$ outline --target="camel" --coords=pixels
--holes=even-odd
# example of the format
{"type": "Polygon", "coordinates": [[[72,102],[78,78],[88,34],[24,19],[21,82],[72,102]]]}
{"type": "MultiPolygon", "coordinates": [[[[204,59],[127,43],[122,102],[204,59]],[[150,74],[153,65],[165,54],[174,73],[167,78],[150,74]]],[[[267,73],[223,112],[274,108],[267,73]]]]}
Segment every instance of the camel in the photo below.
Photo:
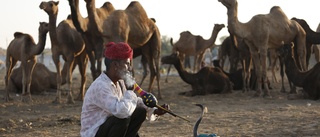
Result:
{"type": "MultiPolygon", "coordinates": [[[[294,56],[294,51],[293,49],[294,43],[289,43],[291,44],[286,44],[281,48],[279,50],[281,58],[283,58],[286,69],[285,70],[288,80],[294,84],[294,86],[302,87],[303,89],[303,97],[314,100],[319,100],[320,98],[320,73],[319,75],[320,67],[320,63],[318,63],[310,69],[306,71],[300,71],[300,70],[296,64],[296,62],[294,56]]],[[[289,99],[293,99],[297,96],[289,96],[289,99]]]]}
{"type": "Polygon", "coordinates": [[[214,46],[214,44],[216,40],[218,33],[226,26],[223,24],[215,24],[210,38],[206,40],[201,36],[197,35],[193,35],[190,31],[184,31],[180,33],[180,37],[178,41],[173,45],[172,51],[174,52],[179,51],[180,59],[181,60],[183,61],[185,56],[194,56],[194,59],[193,72],[195,72],[199,70],[201,61],[202,61],[204,53],[205,50],[214,46]]]}
{"type": "Polygon", "coordinates": [[[8,86],[8,80],[10,79],[12,72],[13,67],[16,65],[17,61],[21,61],[22,73],[22,86],[23,84],[21,100],[27,102],[32,101],[31,96],[30,88],[32,79],[32,75],[36,62],[37,62],[36,55],[39,55],[44,49],[47,36],[46,36],[49,30],[49,26],[48,23],[44,22],[40,22],[39,25],[38,32],[39,30],[39,37],[38,42],[36,45],[32,36],[28,34],[20,32],[15,32],[14,34],[14,38],[10,43],[7,49],[6,58],[6,74],[5,78],[6,92],[5,98],[6,102],[11,100],[7,86],[8,86]]]}
{"type": "MultiPolygon", "coordinates": [[[[230,34],[231,40],[233,47],[238,54],[237,60],[235,63],[236,66],[233,68],[237,69],[237,66],[239,61],[241,62],[242,70],[243,88],[242,90],[243,92],[250,91],[251,74],[252,66],[252,59],[248,46],[244,41],[244,40],[236,36],[231,33],[230,34]]],[[[235,57],[234,55],[233,58],[235,57]]]]}
{"type": "MultiPolygon", "coordinates": [[[[52,58],[56,67],[57,77],[56,76],[57,84],[57,92],[56,99],[52,102],[57,103],[61,103],[61,91],[62,81],[60,61],[60,54],[65,61],[64,65],[66,65],[67,71],[66,79],[67,81],[68,100],[66,101],[69,103],[74,103],[73,95],[72,94],[73,90],[72,85],[72,68],[76,60],[82,60],[81,65],[79,65],[83,70],[83,77],[85,82],[85,72],[87,65],[87,56],[85,52],[85,45],[80,33],[76,30],[73,24],[72,20],[68,19],[64,20],[59,23],[57,27],[56,26],[57,17],[58,13],[58,7],[59,1],[55,2],[56,1],[50,1],[46,2],[40,2],[39,8],[43,10],[48,14],[49,18],[49,29],[50,27],[49,33],[51,41],[52,58]]],[[[80,91],[84,95],[84,87],[80,91]]]]}
{"type": "MultiPolygon", "coordinates": [[[[157,26],[154,21],[148,17],[146,12],[140,3],[136,1],[132,1],[125,10],[116,10],[110,13],[108,17],[104,22],[102,28],[103,32],[102,35],[105,44],[109,42],[125,42],[129,44],[132,49],[141,48],[142,57],[144,56],[149,66],[150,74],[150,81],[148,90],[151,92],[153,84],[155,79],[157,79],[158,91],[158,98],[161,99],[160,84],[160,63],[161,41],[161,37],[160,32],[157,26]]],[[[85,1],[92,4],[94,0],[90,1],[89,0],[85,1]]]]}
{"type": "MultiPolygon", "coordinates": [[[[219,56],[219,60],[221,60],[221,65],[223,66],[227,55],[229,57],[230,67],[229,73],[239,73],[238,64],[241,63],[242,67],[240,70],[242,70],[241,74],[239,74],[240,78],[241,78],[243,83],[241,85],[243,93],[250,90],[251,70],[251,56],[248,47],[242,39],[236,36],[229,32],[230,36],[228,37],[222,42],[220,51],[219,56]]],[[[220,66],[220,63],[219,66],[222,70],[224,68],[220,66]]],[[[235,89],[236,85],[234,82],[234,87],[235,89]]],[[[218,66],[216,63],[215,66],[218,66]]],[[[238,81],[240,80],[235,80],[238,81]]]]}
{"type": "MultiPolygon", "coordinates": [[[[294,17],[290,20],[293,20],[299,23],[301,27],[305,30],[306,34],[306,64],[308,69],[309,64],[310,56],[311,58],[312,48],[312,44],[320,44],[320,32],[319,34],[313,31],[309,26],[305,20],[296,18],[297,17],[294,17]]],[[[279,55],[277,55],[277,53],[276,49],[270,49],[270,55],[271,69],[273,78],[273,82],[274,81],[278,83],[278,81],[275,74],[275,66],[279,57],[279,55]]],[[[298,51],[297,47],[294,47],[295,53],[294,55],[296,55],[298,54],[297,49],[298,51]]],[[[298,60],[298,56],[295,56],[296,60],[298,60]]],[[[300,66],[298,61],[298,66],[300,66]]],[[[313,52],[316,53],[320,53],[318,52],[313,52]]],[[[319,55],[314,55],[317,56],[319,55]]],[[[316,58],[317,60],[317,57],[316,58]]]]}
{"type": "Polygon", "coordinates": [[[85,49],[88,55],[90,62],[90,67],[92,78],[95,79],[100,75],[102,71],[101,71],[103,56],[104,46],[102,36],[101,37],[102,31],[102,25],[104,20],[108,17],[111,12],[115,10],[113,6],[110,2],[106,2],[99,8],[95,8],[95,1],[90,0],[87,0],[87,4],[86,5],[88,13],[88,17],[84,18],[81,14],[79,8],[79,0],[68,0],[69,2],[71,13],[71,18],[76,29],[76,30],[82,34],[83,39],[85,43],[85,49]]]}
{"type": "Polygon", "coordinates": [[[219,51],[218,59],[219,59],[221,64],[221,68],[224,68],[225,62],[228,57],[230,64],[229,72],[235,72],[237,70],[239,59],[239,53],[236,48],[232,41],[232,38],[229,36],[223,40],[223,41],[220,46],[219,51]]]}
{"type": "MultiPolygon", "coordinates": [[[[44,64],[40,63],[36,63],[35,68],[34,66],[34,71],[32,74],[32,79],[30,87],[31,94],[40,94],[44,92],[45,91],[50,91],[50,89],[56,89],[57,85],[57,81],[55,80],[56,74],[56,73],[49,70],[44,64]]],[[[20,75],[22,72],[22,68],[21,66],[13,70],[11,76],[8,82],[8,85],[7,90],[10,92],[21,93],[22,87],[22,80],[21,82],[22,76],[20,75]]]]}
{"type": "Polygon", "coordinates": [[[185,70],[179,57],[179,51],[175,51],[177,52],[170,54],[172,55],[165,56],[161,58],[161,62],[164,64],[170,64],[174,65],[180,76],[183,81],[191,85],[192,87],[192,91],[185,94],[188,96],[203,95],[210,94],[231,93],[232,91],[232,84],[228,77],[223,72],[220,68],[208,67],[204,67],[201,69],[196,73],[190,73],[185,70]]]}
{"type": "MultiPolygon", "coordinates": [[[[300,24],[305,31],[306,33],[306,52],[307,50],[306,59],[307,67],[309,66],[309,62],[311,55],[312,44],[320,44],[320,33],[318,33],[314,31],[310,28],[308,24],[305,20],[296,18],[297,17],[294,17],[290,20],[294,20],[300,24]]],[[[297,54],[297,50],[298,50],[295,46],[294,51],[295,49],[295,55],[297,54]]],[[[296,58],[297,61],[297,56],[295,56],[296,58]]],[[[297,63],[299,63],[298,61],[297,63]]],[[[298,65],[299,67],[299,64],[298,65]]]]}
{"type": "MultiPolygon", "coordinates": [[[[287,43],[292,42],[296,37],[298,51],[299,61],[303,70],[306,70],[306,54],[305,41],[306,33],[302,27],[295,21],[289,20],[285,14],[279,6],[274,6],[270,9],[270,13],[263,15],[261,14],[253,16],[251,20],[246,23],[239,22],[238,17],[238,4],[237,0],[217,0],[220,2],[227,8],[228,22],[228,28],[232,34],[243,39],[248,46],[249,47],[257,77],[258,81],[258,87],[254,96],[261,96],[262,90],[262,84],[267,87],[267,69],[266,71],[267,52],[268,48],[278,48],[282,46],[281,41],[287,43]]],[[[269,89],[265,88],[263,97],[271,98],[269,89]]]]}
{"type": "MultiPolygon", "coordinates": [[[[210,38],[208,40],[204,40],[201,36],[196,36],[191,34],[190,31],[185,31],[180,33],[180,37],[178,41],[174,44],[173,43],[173,39],[171,38],[170,42],[172,46],[173,46],[172,51],[173,52],[179,51],[180,58],[182,62],[186,65],[188,65],[190,56],[194,56],[194,61],[193,72],[198,71],[201,65],[202,60],[206,49],[213,47],[215,45],[214,43],[216,40],[218,34],[225,25],[223,24],[215,24],[210,38]]],[[[167,75],[165,81],[168,82],[168,80],[167,79],[171,69],[171,64],[168,68],[167,75]]]]}
{"type": "MultiPolygon", "coordinates": [[[[56,78],[57,74],[54,72],[50,71],[44,64],[40,63],[36,63],[34,70],[32,74],[32,79],[30,88],[31,94],[40,94],[44,92],[45,91],[56,91],[57,87],[57,83],[56,78]]],[[[12,73],[10,78],[8,82],[8,88],[7,88],[9,92],[21,93],[22,87],[22,76],[20,75],[22,72],[22,67],[20,66],[17,68],[12,70],[12,73]]],[[[65,65],[64,66],[62,70],[62,85],[66,84],[66,79],[67,69],[65,65]]],[[[76,66],[74,64],[72,70],[74,70],[76,66]]],[[[78,97],[81,97],[81,91],[78,97]]],[[[80,71],[80,66],[79,68],[79,72],[82,72],[80,71]]]]}

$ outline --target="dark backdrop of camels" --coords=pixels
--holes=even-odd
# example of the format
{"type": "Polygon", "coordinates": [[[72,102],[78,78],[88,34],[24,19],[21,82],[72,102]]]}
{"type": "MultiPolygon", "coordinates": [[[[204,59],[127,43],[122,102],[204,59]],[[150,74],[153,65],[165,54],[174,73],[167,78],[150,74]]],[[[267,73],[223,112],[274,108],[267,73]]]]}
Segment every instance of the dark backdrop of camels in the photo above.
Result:
{"type": "MultiPolygon", "coordinates": [[[[320,136],[320,102],[308,99],[296,99],[292,100],[288,99],[289,92],[280,92],[281,88],[281,84],[272,82],[269,93],[271,98],[258,97],[254,97],[256,91],[252,90],[245,92],[241,90],[232,90],[232,92],[227,94],[211,94],[191,96],[179,95],[184,92],[190,92],[193,88],[182,79],[174,68],[168,78],[168,82],[165,82],[167,65],[161,64],[161,73],[160,82],[162,99],[157,100],[159,104],[168,103],[171,109],[176,114],[191,121],[189,122],[169,114],[165,114],[155,121],[148,121],[144,122],[139,132],[141,137],[187,137],[193,135],[193,127],[202,112],[196,104],[201,104],[209,110],[204,114],[198,130],[199,134],[210,134],[214,133],[221,137],[263,137],[267,136],[286,137],[316,137],[320,136]]],[[[0,97],[0,137],[15,137],[19,136],[32,137],[76,137],[80,136],[80,117],[82,104],[82,100],[74,100],[74,103],[69,104],[65,92],[70,87],[62,81],[62,89],[60,104],[52,103],[57,97],[55,91],[47,90],[37,94],[32,92],[32,102],[22,102],[20,92],[10,90],[10,97],[14,100],[8,101],[5,100],[5,79],[6,71],[3,67],[0,70],[0,88],[1,92],[0,97]]],[[[73,68],[72,78],[73,95],[81,95],[80,89],[82,81],[80,72],[73,68]]],[[[142,79],[143,70],[137,67],[140,62],[140,58],[134,58],[135,69],[135,76],[138,82],[142,79]]],[[[45,58],[44,63],[50,72],[56,70],[50,54],[45,58]]],[[[91,69],[86,71],[87,80],[85,83],[86,90],[93,81],[91,69]]],[[[56,74],[49,72],[52,76],[38,82],[50,81],[53,82],[57,80],[53,78],[56,74]]],[[[312,53],[308,68],[312,68],[316,63],[312,53]]],[[[290,90],[287,77],[284,77],[284,87],[290,90]]],[[[148,84],[143,84],[141,87],[146,90],[149,88],[148,84]]],[[[38,76],[32,78],[35,80],[43,74],[33,73],[38,76]]],[[[301,88],[298,87],[296,91],[301,94],[301,88]]],[[[277,77],[281,77],[279,71],[276,71],[277,77]]],[[[267,71],[268,78],[271,78],[271,73],[267,71]]],[[[102,38],[97,37],[98,42],[102,42],[102,38]]],[[[150,83],[150,79],[146,79],[144,83],[150,83]]],[[[12,87],[17,87],[17,83],[13,83],[12,87]]],[[[90,60],[97,59],[90,56],[90,60]]],[[[35,68],[35,72],[41,72],[35,68]]],[[[158,93],[154,92],[155,96],[158,93]]],[[[104,69],[102,64],[102,70],[104,69]]]]}

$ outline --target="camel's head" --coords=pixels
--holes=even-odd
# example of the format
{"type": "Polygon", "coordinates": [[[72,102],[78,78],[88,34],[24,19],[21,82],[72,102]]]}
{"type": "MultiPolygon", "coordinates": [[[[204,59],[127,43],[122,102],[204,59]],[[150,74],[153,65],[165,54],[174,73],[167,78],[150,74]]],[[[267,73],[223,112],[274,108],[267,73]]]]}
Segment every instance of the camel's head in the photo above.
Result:
{"type": "Polygon", "coordinates": [[[49,30],[49,23],[45,22],[39,22],[39,29],[38,27],[39,32],[47,33],[49,30]]]}
{"type": "Polygon", "coordinates": [[[40,9],[44,10],[47,14],[52,15],[50,14],[57,15],[58,13],[58,7],[59,1],[50,1],[46,2],[41,2],[39,6],[40,9]]]}
{"type": "Polygon", "coordinates": [[[294,43],[292,42],[288,44],[285,44],[283,41],[282,44],[283,46],[277,49],[277,51],[280,57],[280,59],[284,60],[285,58],[289,57],[293,57],[293,53],[294,43]]]}
{"type": "Polygon", "coordinates": [[[214,30],[219,31],[226,26],[223,24],[215,24],[214,26],[214,30]]]}
{"type": "Polygon", "coordinates": [[[180,61],[179,58],[179,52],[177,51],[175,52],[170,55],[162,57],[161,60],[162,64],[174,64],[179,62],[180,61]]]}
{"type": "Polygon", "coordinates": [[[302,19],[299,19],[295,17],[294,17],[290,20],[293,20],[300,24],[303,28],[310,28],[306,21],[302,19]]]}
{"type": "Polygon", "coordinates": [[[217,0],[220,2],[228,9],[232,8],[237,7],[237,0],[217,0]]]}

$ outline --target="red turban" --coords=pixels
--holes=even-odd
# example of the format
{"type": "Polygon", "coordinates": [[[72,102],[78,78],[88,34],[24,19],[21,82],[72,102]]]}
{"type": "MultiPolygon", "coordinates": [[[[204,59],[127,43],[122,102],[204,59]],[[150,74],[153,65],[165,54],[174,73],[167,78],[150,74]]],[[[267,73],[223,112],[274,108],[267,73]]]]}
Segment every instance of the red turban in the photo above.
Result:
{"type": "Polygon", "coordinates": [[[127,58],[132,59],[133,54],[133,50],[132,49],[127,43],[121,42],[118,43],[110,42],[109,43],[105,45],[105,49],[106,48],[104,53],[105,57],[114,60],[112,59],[120,60],[127,59],[129,59],[127,58]]]}

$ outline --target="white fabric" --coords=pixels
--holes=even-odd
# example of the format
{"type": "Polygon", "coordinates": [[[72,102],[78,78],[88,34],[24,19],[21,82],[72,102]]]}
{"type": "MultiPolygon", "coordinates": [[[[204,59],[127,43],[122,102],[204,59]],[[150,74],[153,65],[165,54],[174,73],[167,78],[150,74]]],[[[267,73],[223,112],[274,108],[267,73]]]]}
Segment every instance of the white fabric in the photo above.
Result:
{"type": "Polygon", "coordinates": [[[154,108],[149,108],[145,106],[141,98],[136,95],[132,90],[126,90],[124,83],[121,79],[118,83],[113,83],[110,79],[105,73],[101,73],[101,74],[91,85],[88,89],[85,95],[82,108],[81,117],[81,129],[80,133],[82,137],[94,137],[99,128],[99,126],[105,122],[107,118],[111,116],[115,116],[119,118],[126,118],[130,116],[133,112],[137,106],[142,106],[147,109],[149,119],[151,119],[152,113],[153,115],[154,108]],[[123,88],[123,90],[120,89],[123,88]]]}

